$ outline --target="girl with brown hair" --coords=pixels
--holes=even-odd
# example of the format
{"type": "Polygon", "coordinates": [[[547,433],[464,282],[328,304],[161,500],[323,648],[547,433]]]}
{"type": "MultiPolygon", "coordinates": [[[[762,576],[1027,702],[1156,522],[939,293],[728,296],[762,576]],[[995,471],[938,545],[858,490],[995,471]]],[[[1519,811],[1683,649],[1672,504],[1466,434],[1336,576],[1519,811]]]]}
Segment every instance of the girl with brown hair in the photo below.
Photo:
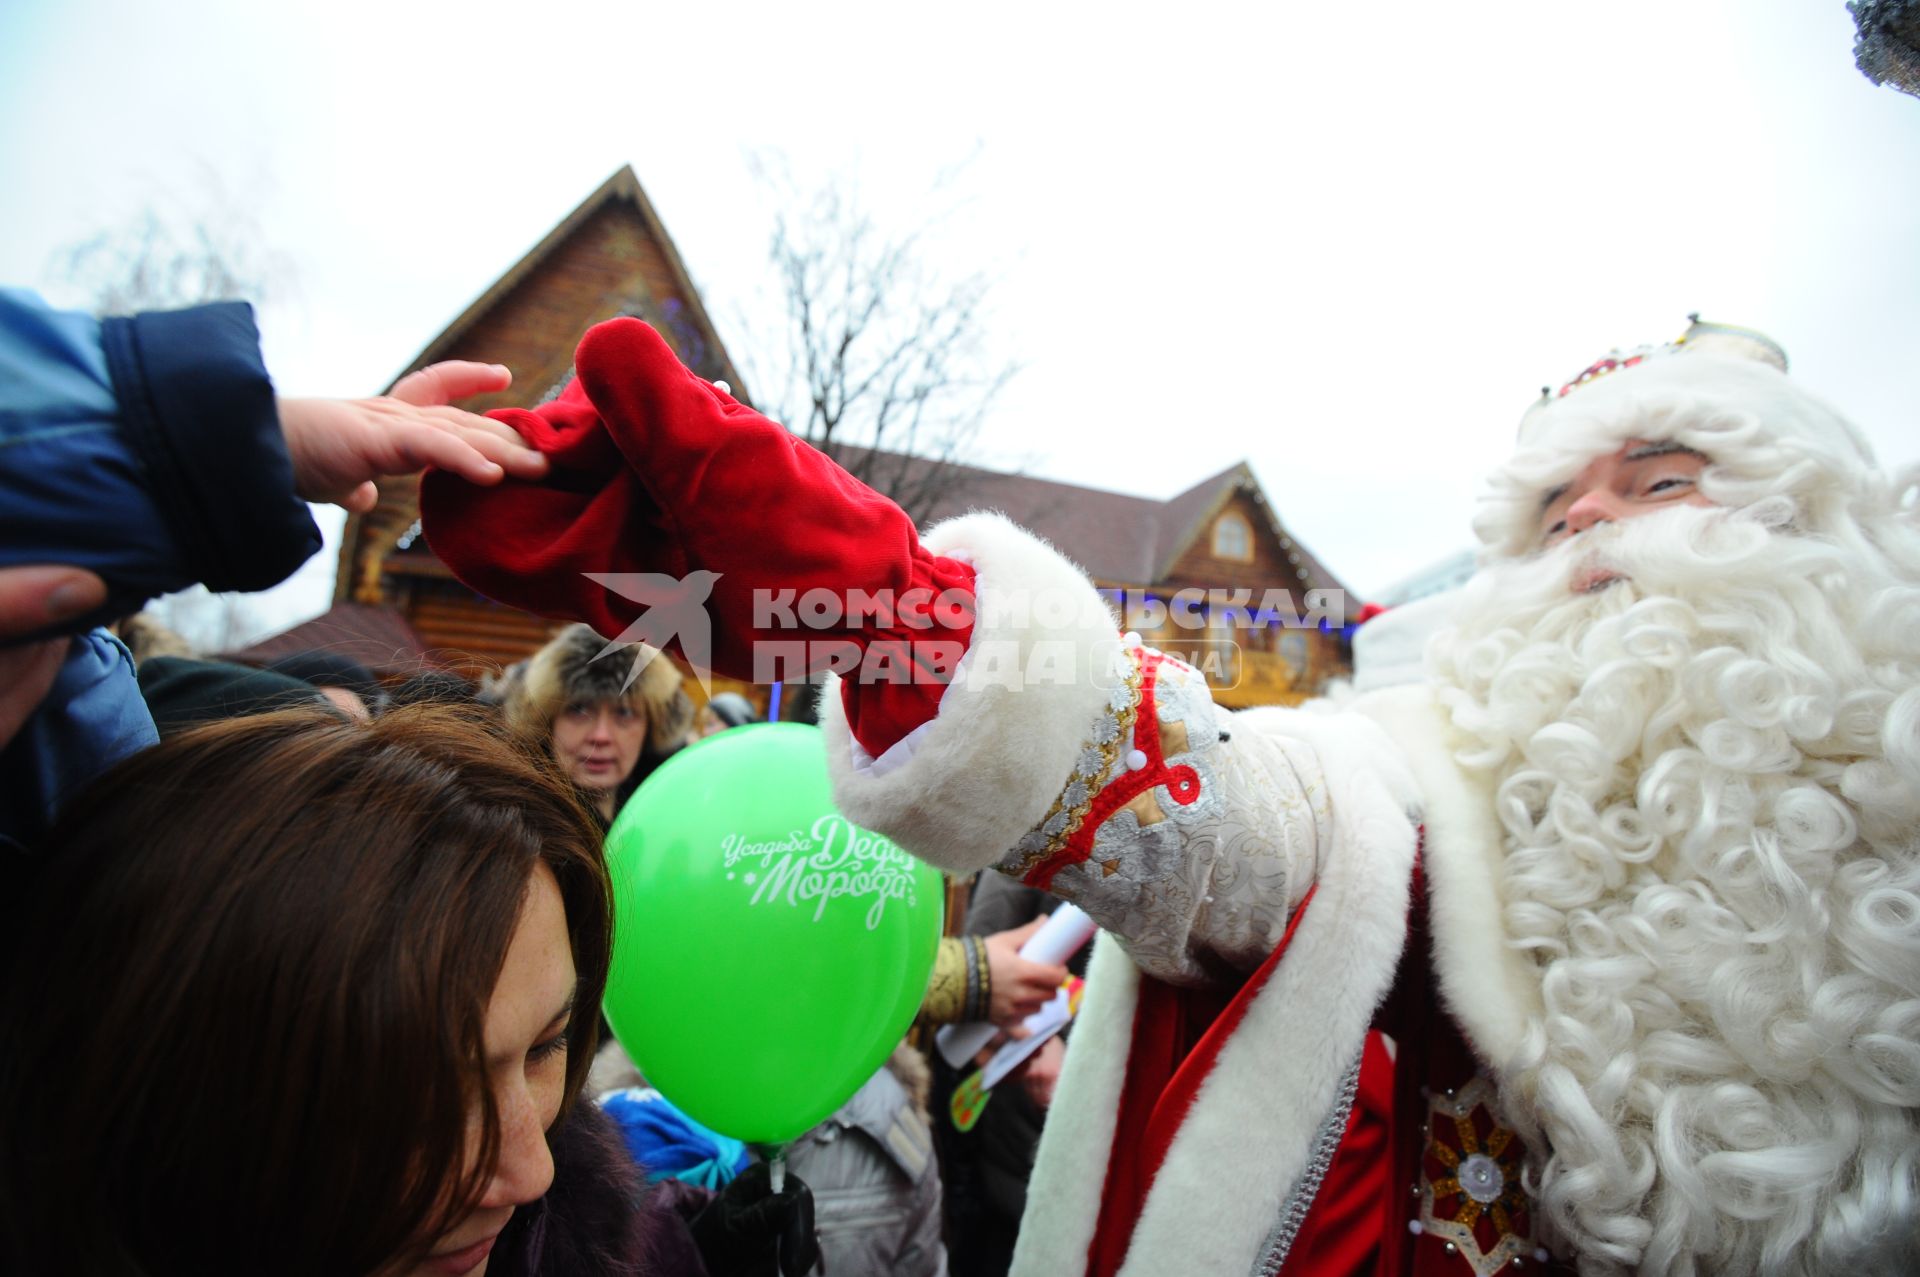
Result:
{"type": "Polygon", "coordinates": [[[679,1218],[645,1207],[618,1150],[591,1172],[604,1205],[588,1238],[572,1236],[548,1189],[568,1176],[568,1132],[598,1114],[569,1114],[591,1059],[610,950],[609,894],[598,829],[551,767],[501,740],[482,718],[442,708],[402,710],[368,724],[303,710],[219,723],[183,734],[127,761],[67,808],[33,882],[14,894],[0,1015],[8,1036],[0,1076],[0,1268],[18,1272],[368,1274],[552,1271],[563,1253],[589,1272],[701,1272],[701,1263],[679,1218]]]}

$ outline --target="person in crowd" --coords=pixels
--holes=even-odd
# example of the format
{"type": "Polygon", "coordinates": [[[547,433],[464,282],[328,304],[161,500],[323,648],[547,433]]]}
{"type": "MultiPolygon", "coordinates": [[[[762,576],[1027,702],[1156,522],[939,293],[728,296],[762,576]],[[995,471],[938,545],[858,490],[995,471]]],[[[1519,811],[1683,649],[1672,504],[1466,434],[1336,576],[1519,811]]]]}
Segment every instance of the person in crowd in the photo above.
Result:
{"type": "Polygon", "coordinates": [[[315,649],[294,653],[271,662],[266,669],[300,680],[317,689],[324,698],[349,717],[366,721],[389,705],[390,699],[374,672],[359,662],[338,653],[315,649]]]}
{"type": "Polygon", "coordinates": [[[199,582],[215,590],[261,590],[286,578],[322,544],[306,501],[331,501],[356,511],[372,508],[376,478],[440,464],[479,484],[543,476],[547,463],[509,428],[447,406],[457,398],[504,389],[511,379],[504,367],[462,362],[437,364],[403,378],[388,396],[353,401],[277,397],[262,361],[250,306],[238,302],[104,319],[52,309],[28,291],[0,288],[0,678],[0,844],[31,845],[62,798],[115,761],[153,743],[158,736],[139,694],[128,650],[100,625],[139,611],[150,598],[199,582]]]}
{"type": "Polygon", "coordinates": [[[814,1195],[823,1274],[947,1277],[947,1250],[943,1239],[942,1174],[936,1158],[927,1107],[930,1083],[927,1061],[912,1045],[897,1044],[885,1064],[828,1118],[793,1141],[783,1152],[790,1169],[810,1186],[814,1195]]]}
{"type": "Polygon", "coordinates": [[[603,654],[608,646],[588,626],[570,625],[529,658],[523,675],[513,683],[504,709],[510,725],[546,746],[604,824],[608,826],[639,784],[684,742],[694,712],[677,667],[652,648],[603,654]],[[636,657],[643,665],[635,676],[636,657]]]}
{"type": "Polygon", "coordinates": [[[137,682],[148,713],[161,739],[208,722],[304,706],[323,705],[337,713],[344,712],[310,683],[287,674],[221,661],[182,656],[155,656],[137,665],[137,682]]]}
{"type": "Polygon", "coordinates": [[[1016,1025],[1051,1000],[1069,972],[1060,964],[1034,962],[1020,955],[1019,949],[1038,929],[1045,919],[1036,917],[984,936],[969,926],[962,935],[942,937],[919,1019],[933,1025],[986,1021],[1003,1028],[1016,1025]]]}
{"type": "MultiPolygon", "coordinates": [[[[946,1192],[950,1262],[955,1277],[992,1277],[1007,1272],[1024,1207],[1036,1150],[1063,1064],[1069,1030],[1053,1036],[1014,1074],[998,1085],[967,1131],[936,1115],[935,1129],[946,1192]]],[[[964,939],[995,953],[997,940],[1007,940],[1005,956],[1018,960],[1018,949],[1061,903],[1057,898],[996,873],[982,873],[973,885],[963,923],[964,939]]],[[[1083,948],[1064,968],[1031,963],[1033,993],[1045,992],[1037,1001],[1026,999],[991,1017],[997,1025],[1016,1025],[1049,997],[1069,972],[1084,977],[1087,954],[1083,948]]],[[[938,1058],[935,1062],[936,1095],[949,1095],[975,1064],[955,1071],[938,1058]]],[[[991,986],[998,989],[1003,978],[995,975],[991,986]]]]}
{"type": "Polygon", "coordinates": [[[710,697],[697,714],[691,734],[693,739],[704,739],[727,729],[744,725],[757,720],[759,715],[752,703],[739,693],[721,692],[710,697]]]}
{"type": "Polygon", "coordinates": [[[1202,675],[1118,628],[1090,581],[1054,550],[998,515],[970,514],[919,534],[901,510],[677,362],[658,333],[630,318],[588,332],[567,394],[536,411],[500,414],[574,472],[564,490],[490,492],[432,473],[422,489],[428,535],[458,576],[495,597],[620,634],[636,609],[580,574],[671,569],[719,574],[708,601],[715,672],[746,677],[757,642],[794,640],[756,601],[768,585],[893,597],[892,614],[864,608],[807,637],[838,671],[822,695],[823,736],[837,804],[849,819],[956,873],[988,866],[1079,904],[1101,925],[1081,1013],[1039,1153],[1013,1266],[1016,1274],[1308,1273],[1479,1274],[1574,1266],[1589,1274],[1909,1273],[1920,1262],[1920,680],[1920,538],[1913,476],[1883,472],[1854,426],[1787,376],[1780,348],[1757,334],[1698,322],[1676,343],[1605,357],[1534,405],[1477,521],[1486,560],[1419,682],[1312,710],[1217,710],[1202,675]]]}
{"type": "Polygon", "coordinates": [[[172,737],[103,775],[58,822],[30,883],[9,895],[0,1007],[10,1038],[0,1062],[0,1246],[8,1271],[169,1274],[687,1274],[772,1271],[776,1243],[805,1256],[803,1189],[773,1199],[763,1183],[710,1203],[689,1222],[642,1193],[616,1133],[578,1094],[592,1052],[611,945],[609,892],[598,830],[563,778],[472,713],[421,707],[362,723],[314,708],[229,720],[172,737]]]}
{"type": "Polygon", "coordinates": [[[470,706],[482,704],[475,684],[459,674],[448,670],[428,668],[420,670],[402,679],[388,690],[389,703],[396,707],[423,704],[470,706]]]}

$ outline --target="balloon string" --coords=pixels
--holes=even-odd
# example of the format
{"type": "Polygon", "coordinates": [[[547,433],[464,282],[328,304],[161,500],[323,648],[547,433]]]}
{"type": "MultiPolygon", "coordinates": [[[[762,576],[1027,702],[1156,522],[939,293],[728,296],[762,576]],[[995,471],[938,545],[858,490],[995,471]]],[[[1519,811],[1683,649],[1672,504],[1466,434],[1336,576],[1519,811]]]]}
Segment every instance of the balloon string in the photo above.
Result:
{"type": "MultiPolygon", "coordinates": [[[[776,1197],[783,1193],[786,1176],[786,1165],[783,1150],[775,1152],[769,1161],[769,1171],[771,1194],[776,1197]]],[[[775,1234],[774,1243],[775,1272],[782,1271],[781,1260],[782,1242],[784,1230],[775,1234]]]]}

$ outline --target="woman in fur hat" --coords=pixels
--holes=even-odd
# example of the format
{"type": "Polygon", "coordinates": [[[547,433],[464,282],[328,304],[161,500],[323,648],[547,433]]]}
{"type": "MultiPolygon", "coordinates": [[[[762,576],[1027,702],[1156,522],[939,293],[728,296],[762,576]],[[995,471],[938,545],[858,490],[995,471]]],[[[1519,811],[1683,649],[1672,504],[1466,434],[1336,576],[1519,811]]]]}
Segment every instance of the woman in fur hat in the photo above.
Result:
{"type": "Polygon", "coordinates": [[[509,723],[533,739],[546,741],[559,765],[582,791],[590,808],[608,826],[633,790],[685,740],[694,710],[675,665],[644,643],[600,657],[608,645],[586,624],[566,627],[528,660],[523,675],[512,687],[505,706],[509,723]]]}

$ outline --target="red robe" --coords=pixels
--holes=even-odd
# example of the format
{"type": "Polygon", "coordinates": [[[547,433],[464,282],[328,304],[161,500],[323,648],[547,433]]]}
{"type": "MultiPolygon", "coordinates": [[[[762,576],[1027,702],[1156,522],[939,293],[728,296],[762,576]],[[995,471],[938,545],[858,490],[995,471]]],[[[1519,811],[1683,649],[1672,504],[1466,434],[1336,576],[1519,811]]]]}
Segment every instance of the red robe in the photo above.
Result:
{"type": "MultiPolygon", "coordinates": [[[[1366,1042],[1344,1134],[1278,1273],[1280,1277],[1453,1277],[1530,1270],[1571,1275],[1573,1268],[1551,1261],[1535,1237],[1532,1202],[1519,1183],[1525,1146],[1493,1111],[1490,1084],[1436,993],[1426,921],[1426,888],[1416,868],[1406,955],[1366,1042]]],[[[1199,1087],[1288,946],[1285,941],[1235,992],[1184,989],[1142,977],[1116,1134],[1087,1269],[1088,1277],[1115,1277],[1123,1261],[1149,1185],[1199,1087]]]]}

